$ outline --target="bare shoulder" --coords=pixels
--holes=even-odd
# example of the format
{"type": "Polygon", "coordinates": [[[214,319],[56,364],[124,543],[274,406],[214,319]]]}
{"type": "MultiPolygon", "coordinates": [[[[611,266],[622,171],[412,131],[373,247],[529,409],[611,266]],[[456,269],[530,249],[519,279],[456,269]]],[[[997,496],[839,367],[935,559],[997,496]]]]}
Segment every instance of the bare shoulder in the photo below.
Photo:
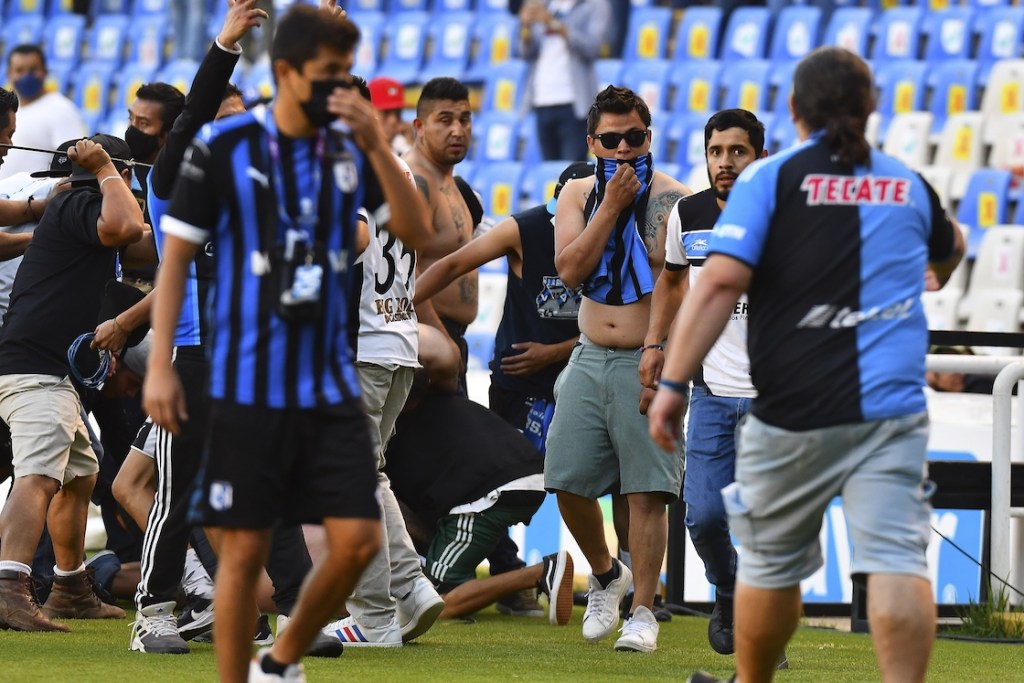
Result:
{"type": "Polygon", "coordinates": [[[577,206],[581,209],[585,204],[590,194],[594,189],[594,182],[592,178],[579,178],[568,181],[564,186],[559,196],[559,205],[564,201],[571,206],[577,206]]]}

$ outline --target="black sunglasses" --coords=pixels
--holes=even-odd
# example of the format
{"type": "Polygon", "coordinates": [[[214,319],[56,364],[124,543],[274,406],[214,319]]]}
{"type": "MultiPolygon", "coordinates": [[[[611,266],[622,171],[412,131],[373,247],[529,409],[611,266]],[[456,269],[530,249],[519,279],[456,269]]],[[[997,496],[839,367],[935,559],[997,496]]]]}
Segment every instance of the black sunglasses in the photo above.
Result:
{"type": "Polygon", "coordinates": [[[594,139],[599,140],[602,146],[606,149],[616,149],[624,138],[629,147],[641,147],[647,138],[648,130],[633,129],[625,133],[617,133],[611,132],[590,136],[594,139]]]}

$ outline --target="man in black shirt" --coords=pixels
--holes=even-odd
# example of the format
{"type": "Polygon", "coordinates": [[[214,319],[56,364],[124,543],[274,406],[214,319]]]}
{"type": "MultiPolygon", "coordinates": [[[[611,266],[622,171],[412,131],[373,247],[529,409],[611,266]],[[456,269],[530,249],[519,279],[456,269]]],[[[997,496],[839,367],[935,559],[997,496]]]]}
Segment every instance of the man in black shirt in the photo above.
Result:
{"type": "Polygon", "coordinates": [[[139,241],[145,234],[142,213],[130,190],[130,170],[125,164],[112,162],[110,157],[127,158],[131,153],[124,141],[102,134],[71,147],[67,154],[77,165],[69,181],[73,189],[54,198],[40,222],[17,275],[0,342],[0,416],[12,429],[15,481],[0,519],[0,626],[33,631],[68,630],[42,614],[30,598],[29,564],[46,521],[54,540],[56,559],[54,590],[42,610],[54,616],[124,616],[120,609],[100,605],[87,581],[82,561],[87,510],[98,467],[81,414],[81,401],[68,376],[67,348],[80,333],[95,326],[106,281],[115,276],[120,248],[139,241]]]}

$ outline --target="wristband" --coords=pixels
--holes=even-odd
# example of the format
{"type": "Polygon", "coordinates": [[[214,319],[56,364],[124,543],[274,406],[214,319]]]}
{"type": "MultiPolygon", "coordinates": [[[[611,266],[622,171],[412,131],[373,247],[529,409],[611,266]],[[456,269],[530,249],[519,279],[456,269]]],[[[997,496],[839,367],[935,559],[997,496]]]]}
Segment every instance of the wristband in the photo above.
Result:
{"type": "Polygon", "coordinates": [[[688,385],[683,383],[661,378],[658,383],[659,388],[665,388],[673,392],[684,395],[688,394],[688,385]]]}
{"type": "Polygon", "coordinates": [[[648,345],[644,345],[640,347],[640,352],[642,353],[647,350],[651,349],[655,349],[664,352],[664,344],[649,344],[648,345]]]}
{"type": "Polygon", "coordinates": [[[36,216],[35,212],[32,207],[32,203],[34,199],[34,196],[29,196],[27,199],[27,210],[29,214],[34,221],[38,222],[40,217],[36,216]]]}
{"type": "Polygon", "coordinates": [[[103,178],[99,181],[99,186],[101,191],[102,191],[104,183],[112,179],[117,180],[122,180],[121,176],[115,175],[111,175],[103,178]]]}

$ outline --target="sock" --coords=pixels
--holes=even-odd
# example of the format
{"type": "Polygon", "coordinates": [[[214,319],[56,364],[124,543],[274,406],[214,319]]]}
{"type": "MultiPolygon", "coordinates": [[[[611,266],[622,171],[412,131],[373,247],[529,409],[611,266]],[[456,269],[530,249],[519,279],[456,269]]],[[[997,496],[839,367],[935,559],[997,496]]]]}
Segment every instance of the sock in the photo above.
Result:
{"type": "Polygon", "coordinates": [[[59,569],[55,564],[54,569],[54,575],[60,577],[69,577],[77,574],[81,572],[85,571],[85,566],[84,561],[79,567],[73,570],[67,571],[59,569]]]}
{"type": "Polygon", "coordinates": [[[609,584],[620,576],[621,572],[619,563],[613,561],[611,570],[602,574],[596,574],[594,575],[602,587],[602,589],[607,589],[609,584]]]}
{"type": "Polygon", "coordinates": [[[271,657],[270,653],[266,653],[261,660],[261,668],[264,673],[283,676],[288,666],[287,664],[282,664],[271,657]]]}
{"type": "Polygon", "coordinates": [[[0,561],[0,571],[15,571],[29,575],[31,575],[31,568],[29,565],[15,561],[0,561]]]}

